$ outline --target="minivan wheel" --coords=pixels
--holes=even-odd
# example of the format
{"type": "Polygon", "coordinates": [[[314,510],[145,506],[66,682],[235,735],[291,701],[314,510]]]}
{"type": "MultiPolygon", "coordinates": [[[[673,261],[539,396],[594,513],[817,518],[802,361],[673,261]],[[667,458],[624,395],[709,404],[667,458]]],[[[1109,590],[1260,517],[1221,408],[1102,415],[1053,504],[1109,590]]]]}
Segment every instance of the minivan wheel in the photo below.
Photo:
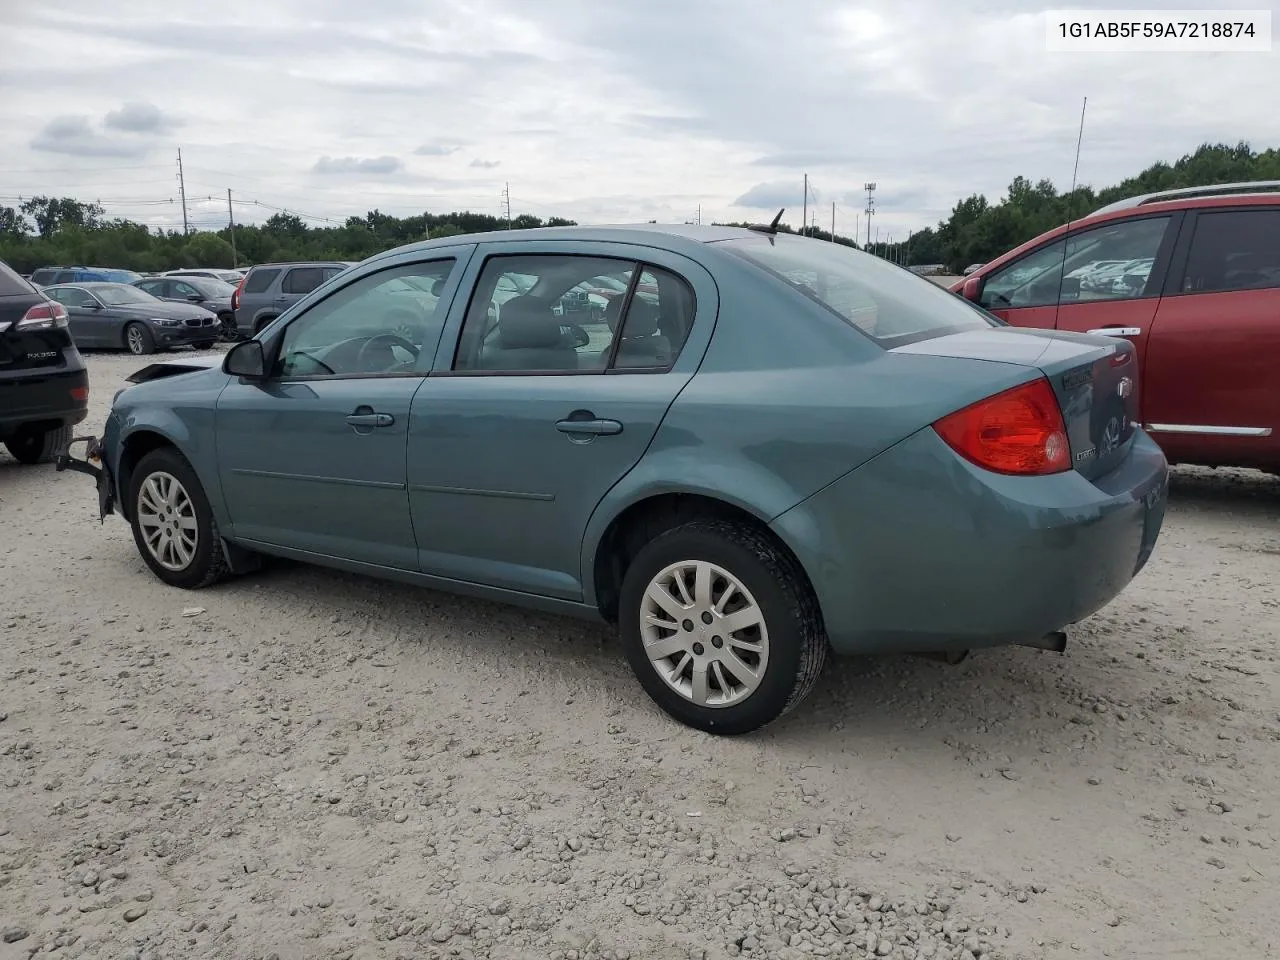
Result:
{"type": "Polygon", "coordinates": [[[674,719],[709,733],[735,735],[750,732],[789,712],[811,692],[825,661],[827,644],[817,604],[798,564],[782,547],[757,528],[740,522],[707,519],[692,521],[658,535],[641,549],[625,573],[619,599],[620,636],[630,665],[649,696],[674,719]]]}
{"type": "Polygon", "coordinates": [[[129,488],[131,527],[140,554],[155,575],[169,585],[190,589],[206,587],[225,577],[229,572],[217,525],[202,487],[193,469],[184,457],[172,448],[161,448],[145,455],[131,473],[129,488]]]}
{"type": "Polygon", "coordinates": [[[155,352],[155,342],[150,330],[143,323],[131,322],[125,329],[125,345],[129,352],[135,355],[147,355],[155,352]]]}
{"type": "Polygon", "coordinates": [[[5,446],[13,457],[21,463],[31,465],[51,462],[72,437],[72,429],[68,426],[60,426],[50,429],[23,429],[5,441],[5,446]]]}

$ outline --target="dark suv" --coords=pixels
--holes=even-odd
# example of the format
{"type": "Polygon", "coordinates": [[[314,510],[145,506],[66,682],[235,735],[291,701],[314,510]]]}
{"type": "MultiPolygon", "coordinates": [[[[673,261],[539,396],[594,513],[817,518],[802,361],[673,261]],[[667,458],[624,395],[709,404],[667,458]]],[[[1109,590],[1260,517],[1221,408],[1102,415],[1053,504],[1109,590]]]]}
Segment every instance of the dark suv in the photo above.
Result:
{"type": "Polygon", "coordinates": [[[352,262],[324,261],[319,262],[279,263],[262,264],[252,267],[233,294],[232,301],[238,335],[245,337],[252,337],[291,305],[328,280],[352,266],[352,262]]]}
{"type": "Polygon", "coordinates": [[[0,439],[15,458],[26,465],[51,461],[71,437],[71,427],[86,418],[89,391],[87,370],[69,332],[67,310],[51,300],[0,261],[0,439]]]}

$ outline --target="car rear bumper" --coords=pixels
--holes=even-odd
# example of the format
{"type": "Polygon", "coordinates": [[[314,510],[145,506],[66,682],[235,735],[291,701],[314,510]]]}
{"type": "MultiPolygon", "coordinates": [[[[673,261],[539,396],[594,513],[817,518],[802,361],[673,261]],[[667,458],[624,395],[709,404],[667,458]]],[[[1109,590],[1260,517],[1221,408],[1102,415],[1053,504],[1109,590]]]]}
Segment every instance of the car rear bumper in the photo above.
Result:
{"type": "Polygon", "coordinates": [[[813,582],[833,649],[840,653],[949,651],[994,646],[1034,639],[1083,619],[1110,602],[1148,561],[1162,525],[1167,495],[1168,467],[1162,452],[1143,431],[1136,433],[1130,454],[1116,470],[1093,482],[1074,472],[1044,477],[1006,477],[982,470],[957,457],[930,428],[916,434],[775,519],[772,526],[794,550],[813,582]]]}
{"type": "Polygon", "coordinates": [[[52,426],[77,424],[84,420],[87,414],[88,373],[84,368],[71,371],[59,370],[47,373],[33,372],[19,376],[0,378],[0,436],[26,425],[46,423],[52,426]]]}

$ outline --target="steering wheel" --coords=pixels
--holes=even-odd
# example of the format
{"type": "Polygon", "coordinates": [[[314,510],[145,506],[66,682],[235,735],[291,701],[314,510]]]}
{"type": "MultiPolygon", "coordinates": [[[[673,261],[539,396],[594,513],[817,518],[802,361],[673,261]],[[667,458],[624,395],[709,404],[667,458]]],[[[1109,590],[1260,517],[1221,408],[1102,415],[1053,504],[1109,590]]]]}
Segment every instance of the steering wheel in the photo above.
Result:
{"type": "Polygon", "coordinates": [[[361,346],[354,359],[354,365],[357,369],[367,372],[377,372],[388,368],[394,365],[394,356],[391,352],[391,348],[395,346],[401,347],[416,360],[420,352],[419,348],[404,338],[396,334],[385,333],[371,336],[361,346]],[[369,361],[372,356],[374,344],[379,344],[391,357],[393,364],[381,364],[375,368],[369,367],[369,361]]]}

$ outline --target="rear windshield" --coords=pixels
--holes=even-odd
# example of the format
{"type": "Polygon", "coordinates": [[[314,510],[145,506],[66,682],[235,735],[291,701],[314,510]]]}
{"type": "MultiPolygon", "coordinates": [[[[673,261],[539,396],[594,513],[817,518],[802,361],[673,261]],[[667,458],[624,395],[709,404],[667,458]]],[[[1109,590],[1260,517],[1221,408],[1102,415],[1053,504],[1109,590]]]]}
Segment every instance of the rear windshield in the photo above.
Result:
{"type": "Polygon", "coordinates": [[[33,288],[18,274],[11,269],[7,264],[0,262],[0,296],[30,295],[34,293],[33,288]]]}
{"type": "Polygon", "coordinates": [[[994,319],[938,285],[888,261],[839,244],[782,234],[722,241],[717,245],[747,260],[794,288],[798,292],[836,315],[887,349],[966,330],[983,329],[1000,325],[994,319]]]}

